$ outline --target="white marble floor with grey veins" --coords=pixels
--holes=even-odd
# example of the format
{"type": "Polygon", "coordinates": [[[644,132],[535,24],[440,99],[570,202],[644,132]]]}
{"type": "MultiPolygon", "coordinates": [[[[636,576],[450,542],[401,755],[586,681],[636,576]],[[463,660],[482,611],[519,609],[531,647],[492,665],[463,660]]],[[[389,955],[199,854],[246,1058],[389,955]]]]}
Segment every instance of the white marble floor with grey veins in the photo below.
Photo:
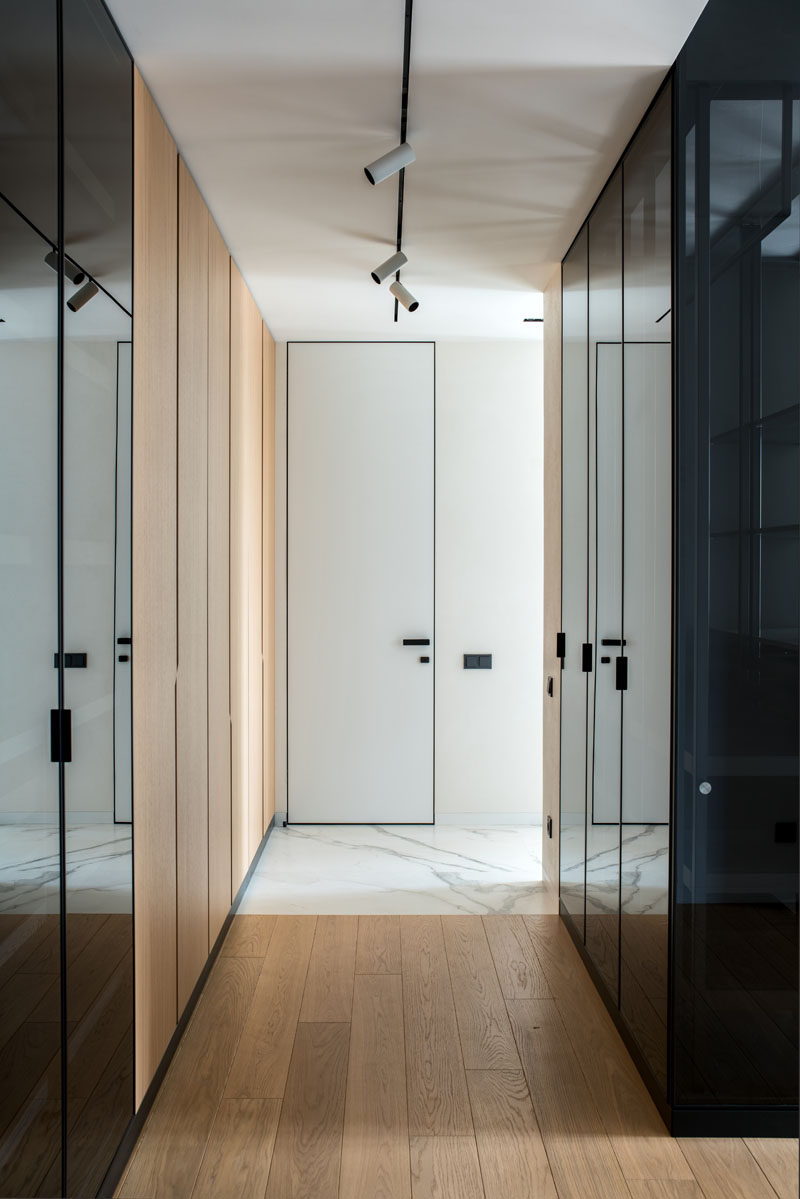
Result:
{"type": "Polygon", "coordinates": [[[464,827],[444,826],[297,826],[273,830],[238,911],[253,914],[449,914],[538,913],[552,910],[552,903],[542,882],[541,826],[464,827]]]}

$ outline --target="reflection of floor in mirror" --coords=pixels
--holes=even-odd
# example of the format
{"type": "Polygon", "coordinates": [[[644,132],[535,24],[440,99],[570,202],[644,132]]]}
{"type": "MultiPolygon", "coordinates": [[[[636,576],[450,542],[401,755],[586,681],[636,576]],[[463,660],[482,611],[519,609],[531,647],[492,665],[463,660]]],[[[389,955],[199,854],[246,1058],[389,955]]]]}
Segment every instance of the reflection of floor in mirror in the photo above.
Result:
{"type": "MultiPolygon", "coordinates": [[[[618,911],[619,842],[620,830],[616,825],[590,825],[588,832],[588,853],[584,842],[585,832],[582,824],[561,828],[562,898],[566,884],[568,892],[583,891],[583,860],[586,853],[586,883],[588,890],[587,900],[595,911],[618,911]]],[[[622,875],[621,886],[623,911],[629,913],[665,914],[667,910],[669,829],[667,825],[625,825],[622,829],[622,875]]]]}
{"type": "MultiPolygon", "coordinates": [[[[132,826],[109,823],[76,826],[67,830],[67,881],[69,910],[75,912],[124,913],[131,911],[132,869],[132,826]]],[[[10,824],[0,826],[0,913],[51,913],[59,911],[59,833],[55,826],[10,824]]]]}
{"type": "MultiPolygon", "coordinates": [[[[0,1155],[0,1195],[60,1195],[61,1014],[60,921],[57,915],[5,913],[0,914],[0,1082],[0,1129],[7,1152],[0,1155]]],[[[94,1195],[98,1191],[112,1155],[132,1114],[132,1047],[133,991],[132,918],[128,914],[71,913],[66,920],[68,1043],[68,1120],[70,1140],[70,1195],[94,1195]]]]}

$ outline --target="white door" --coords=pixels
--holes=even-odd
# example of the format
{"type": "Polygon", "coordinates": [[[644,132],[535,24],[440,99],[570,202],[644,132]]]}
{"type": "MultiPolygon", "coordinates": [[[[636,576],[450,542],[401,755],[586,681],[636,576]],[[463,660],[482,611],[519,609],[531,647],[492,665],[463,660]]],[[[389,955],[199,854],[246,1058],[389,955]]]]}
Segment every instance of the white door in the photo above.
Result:
{"type": "Polygon", "coordinates": [[[288,820],[293,823],[429,823],[433,821],[434,453],[434,346],[429,343],[293,343],[288,346],[288,820]]]}

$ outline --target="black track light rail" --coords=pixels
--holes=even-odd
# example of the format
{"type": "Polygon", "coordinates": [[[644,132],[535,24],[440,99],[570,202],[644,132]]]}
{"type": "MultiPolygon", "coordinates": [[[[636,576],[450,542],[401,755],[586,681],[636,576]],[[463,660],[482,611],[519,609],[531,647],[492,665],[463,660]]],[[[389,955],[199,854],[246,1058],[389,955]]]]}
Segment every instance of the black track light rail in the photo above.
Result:
{"type": "MultiPolygon", "coordinates": [[[[413,6],[413,0],[405,0],[404,39],[401,103],[400,138],[400,144],[405,143],[407,136],[408,99],[409,93],[410,53],[413,6]]],[[[405,167],[398,172],[398,202],[397,217],[396,250],[401,252],[402,246],[404,190],[405,167]]],[[[394,306],[394,322],[398,323],[399,302],[395,297],[394,306]]],[[[398,282],[400,278],[399,269],[394,276],[398,282]]]]}

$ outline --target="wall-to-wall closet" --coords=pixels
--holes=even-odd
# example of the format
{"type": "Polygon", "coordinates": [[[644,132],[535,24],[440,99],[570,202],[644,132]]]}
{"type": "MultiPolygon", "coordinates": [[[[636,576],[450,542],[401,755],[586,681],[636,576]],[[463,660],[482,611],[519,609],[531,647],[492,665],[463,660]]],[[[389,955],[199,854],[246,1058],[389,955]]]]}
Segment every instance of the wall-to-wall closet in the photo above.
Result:
{"type": "Polygon", "coordinates": [[[111,1194],[119,1161],[117,1149],[169,1049],[273,814],[273,557],[274,359],[269,332],[118,33],[99,0],[15,0],[4,8],[0,63],[0,552],[4,671],[0,707],[0,1196],[111,1194]]]}
{"type": "Polygon", "coordinates": [[[140,75],[134,72],[134,292],[136,299],[133,374],[133,597],[134,647],[133,700],[135,806],[136,1102],[144,1098],[275,811],[271,743],[265,720],[273,710],[273,543],[274,368],[272,339],[140,75]]]}
{"type": "Polygon", "coordinates": [[[561,282],[562,524],[560,835],[560,907],[674,1132],[789,1135],[797,1128],[798,536],[800,369],[800,74],[785,37],[800,38],[799,10],[786,0],[770,0],[768,15],[742,3],[711,0],[665,84],[563,261],[561,282]]]}

